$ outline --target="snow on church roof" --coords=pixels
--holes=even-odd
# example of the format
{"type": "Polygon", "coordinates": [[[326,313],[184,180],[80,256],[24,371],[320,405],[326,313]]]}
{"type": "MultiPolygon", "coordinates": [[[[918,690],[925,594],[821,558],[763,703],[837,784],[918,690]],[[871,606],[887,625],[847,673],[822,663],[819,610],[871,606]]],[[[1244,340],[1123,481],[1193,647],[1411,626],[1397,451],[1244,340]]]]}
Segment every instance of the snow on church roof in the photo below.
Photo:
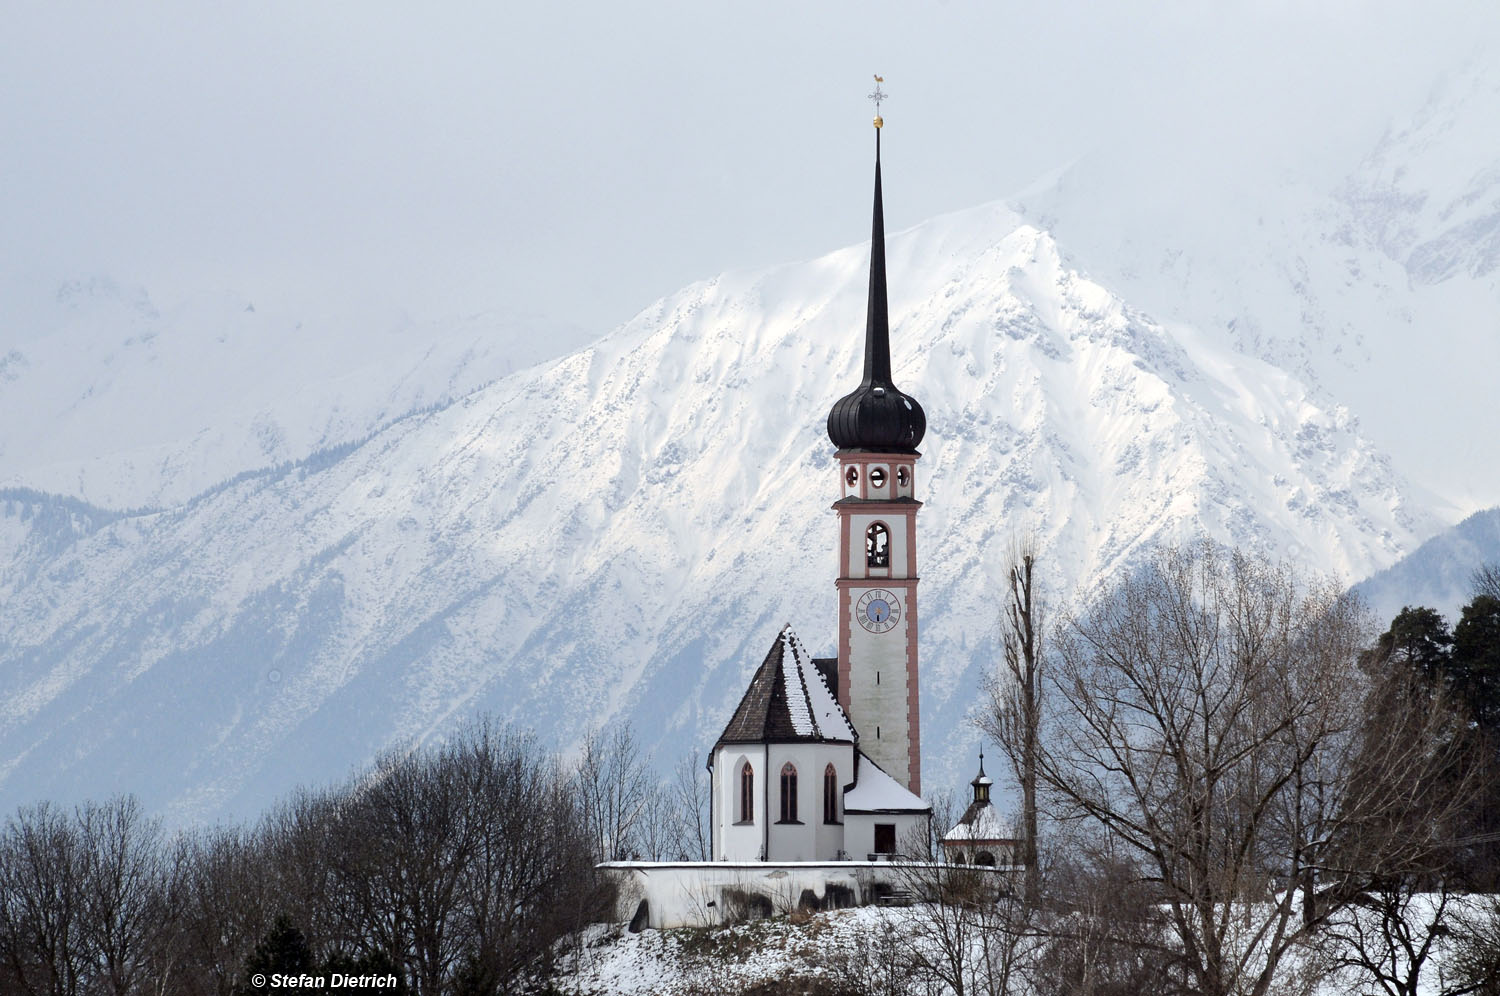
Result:
{"type": "Polygon", "coordinates": [[[942,838],[943,843],[973,842],[978,843],[1001,843],[1011,841],[1011,832],[1003,824],[993,805],[989,802],[976,800],[969,807],[957,823],[942,838]]]}
{"type": "Polygon", "coordinates": [[[855,786],[844,793],[844,807],[846,812],[863,813],[888,812],[930,812],[932,806],[903,786],[860,751],[856,751],[855,786]]]}
{"type": "Polygon", "coordinates": [[[789,742],[801,740],[854,742],[855,736],[850,723],[793,632],[788,625],[782,629],[751,681],[744,696],[717,743],[789,742]]]}

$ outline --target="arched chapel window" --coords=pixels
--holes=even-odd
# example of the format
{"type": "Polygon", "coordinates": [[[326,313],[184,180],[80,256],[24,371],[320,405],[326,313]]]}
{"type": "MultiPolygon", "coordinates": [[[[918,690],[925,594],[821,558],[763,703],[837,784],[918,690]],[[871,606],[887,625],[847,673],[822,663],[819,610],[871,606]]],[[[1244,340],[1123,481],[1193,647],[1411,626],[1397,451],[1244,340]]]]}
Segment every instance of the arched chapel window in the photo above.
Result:
{"type": "Polygon", "coordinates": [[[889,566],[889,529],[882,523],[877,522],[870,525],[867,530],[866,539],[867,567],[876,567],[883,568],[889,566]]]}
{"type": "Polygon", "coordinates": [[[781,794],[780,799],[780,821],[784,823],[797,823],[797,772],[794,766],[788,761],[781,770],[780,781],[781,794]]]}
{"type": "Polygon", "coordinates": [[[834,824],[838,822],[838,780],[835,767],[831,763],[826,766],[824,776],[823,822],[827,824],[834,824]]]}
{"type": "Polygon", "coordinates": [[[996,860],[993,854],[988,851],[978,851],[974,864],[982,866],[996,866],[996,860]]]}
{"type": "Polygon", "coordinates": [[[754,810],[754,777],[752,768],[748,761],[742,765],[740,772],[740,789],[739,822],[752,822],[754,810]]]}

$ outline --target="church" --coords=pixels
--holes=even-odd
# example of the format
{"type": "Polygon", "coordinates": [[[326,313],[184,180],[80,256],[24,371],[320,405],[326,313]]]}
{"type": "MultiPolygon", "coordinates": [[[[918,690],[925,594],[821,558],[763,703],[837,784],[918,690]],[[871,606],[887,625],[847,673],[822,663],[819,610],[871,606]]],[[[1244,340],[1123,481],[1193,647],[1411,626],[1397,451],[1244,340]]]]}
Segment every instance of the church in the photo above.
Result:
{"type": "Polygon", "coordinates": [[[826,427],[837,460],[836,513],[837,658],[812,659],[789,626],[778,634],[710,754],[713,860],[782,862],[880,860],[903,854],[902,841],[920,834],[923,853],[931,807],[922,799],[918,648],[918,587],[916,465],[927,422],[921,405],[894,385],[891,372],[879,142],[882,120],[877,113],[874,197],[863,377],[857,387],[832,405],[826,427]]]}
{"type": "MultiPolygon", "coordinates": [[[[892,380],[884,237],[877,86],[875,178],[863,374],[857,387],[833,403],[826,420],[838,476],[828,482],[838,529],[829,557],[837,599],[836,657],[813,658],[789,625],[777,633],[709,754],[711,860],[696,862],[608,862],[601,865],[618,883],[617,910],[633,929],[707,924],[738,916],[882,901],[910,894],[912,870],[928,860],[932,807],[923,798],[918,647],[917,461],[927,422],[921,405],[892,380]]],[[[981,763],[974,804],[940,842],[945,862],[1007,866],[1014,850],[994,813],[981,763]]]]}

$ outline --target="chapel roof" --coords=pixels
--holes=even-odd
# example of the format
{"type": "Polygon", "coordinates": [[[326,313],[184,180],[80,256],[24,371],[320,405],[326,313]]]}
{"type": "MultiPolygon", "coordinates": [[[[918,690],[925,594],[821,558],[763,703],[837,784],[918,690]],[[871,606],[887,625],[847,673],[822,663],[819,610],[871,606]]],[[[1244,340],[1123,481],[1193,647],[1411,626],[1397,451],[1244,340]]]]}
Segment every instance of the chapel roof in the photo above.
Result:
{"type": "Polygon", "coordinates": [[[1008,843],[1013,839],[1010,831],[1002,822],[992,802],[975,800],[968,808],[958,821],[942,838],[942,843],[1008,843]]]}
{"type": "Polygon", "coordinates": [[[752,677],[745,694],[716,744],[815,741],[854,742],[857,738],[850,722],[794,633],[786,625],[777,636],[763,662],[752,677]]]}
{"type": "Polygon", "coordinates": [[[974,789],[974,798],[958,821],[942,838],[942,844],[976,843],[993,844],[1013,843],[1009,830],[1003,823],[990,798],[990,788],[993,783],[984,770],[984,756],[982,748],[979,753],[978,775],[970,782],[974,789]]]}

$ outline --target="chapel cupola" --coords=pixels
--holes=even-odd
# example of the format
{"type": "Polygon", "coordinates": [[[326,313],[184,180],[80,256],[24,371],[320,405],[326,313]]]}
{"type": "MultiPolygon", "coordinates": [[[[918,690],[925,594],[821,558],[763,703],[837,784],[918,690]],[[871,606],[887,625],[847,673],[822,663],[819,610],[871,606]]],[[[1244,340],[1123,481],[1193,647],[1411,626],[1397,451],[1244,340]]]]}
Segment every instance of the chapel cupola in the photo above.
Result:
{"type": "Polygon", "coordinates": [[[925,433],[926,419],[922,408],[915,399],[901,392],[892,381],[891,371],[880,158],[880,131],[883,121],[876,115],[876,154],[871,254],[864,356],[863,379],[858,387],[833,405],[827,420],[828,436],[839,450],[872,451],[884,453],[915,453],[925,433]]]}
{"type": "Polygon", "coordinates": [[[990,790],[993,782],[985,773],[983,765],[984,756],[981,748],[979,755],[979,768],[978,775],[972,780],[971,785],[973,789],[973,805],[990,805],[990,790]]]}

